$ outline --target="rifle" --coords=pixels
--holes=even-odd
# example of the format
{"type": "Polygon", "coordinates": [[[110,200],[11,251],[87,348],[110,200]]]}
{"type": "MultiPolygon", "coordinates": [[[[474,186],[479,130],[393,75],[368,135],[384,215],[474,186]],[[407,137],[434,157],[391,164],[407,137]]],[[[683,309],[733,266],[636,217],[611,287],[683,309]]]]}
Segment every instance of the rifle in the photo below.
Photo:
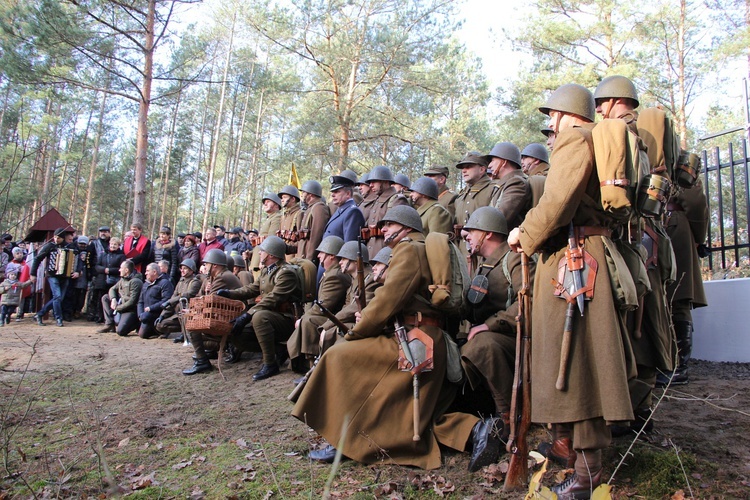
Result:
{"type": "Polygon", "coordinates": [[[525,254],[521,254],[522,286],[518,293],[518,305],[515,369],[510,411],[510,432],[506,448],[511,455],[510,461],[504,484],[504,491],[511,491],[521,489],[528,478],[528,447],[527,436],[531,421],[531,336],[532,332],[529,266],[529,257],[525,254]]]}
{"type": "Polygon", "coordinates": [[[340,331],[339,335],[342,336],[346,335],[350,331],[349,327],[342,322],[329,310],[318,300],[314,300],[313,303],[315,305],[321,310],[322,314],[328,318],[340,331]]]}
{"type": "MultiPolygon", "coordinates": [[[[321,352],[315,359],[314,363],[286,399],[296,402],[313,371],[317,365],[319,360],[322,355],[322,347],[321,352]]],[[[322,302],[315,300],[313,302],[329,320],[331,320],[340,330],[339,334],[342,336],[350,331],[348,327],[343,323],[329,310],[323,306],[322,302]]],[[[323,342],[324,330],[321,333],[321,345],[323,342]]]]}
{"type": "Polygon", "coordinates": [[[357,268],[356,275],[358,283],[359,291],[357,298],[357,301],[360,311],[366,307],[365,282],[364,263],[361,250],[362,246],[362,240],[361,235],[358,239],[357,254],[357,268]]]}

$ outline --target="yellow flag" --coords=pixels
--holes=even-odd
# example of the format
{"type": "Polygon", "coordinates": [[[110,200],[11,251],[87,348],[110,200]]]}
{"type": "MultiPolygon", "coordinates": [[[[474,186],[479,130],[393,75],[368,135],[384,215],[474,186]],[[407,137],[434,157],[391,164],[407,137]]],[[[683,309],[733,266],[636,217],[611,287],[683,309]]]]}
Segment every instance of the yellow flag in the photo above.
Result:
{"type": "Polygon", "coordinates": [[[296,168],[294,164],[292,164],[289,179],[289,185],[291,185],[300,190],[301,186],[298,176],[296,168]]]}

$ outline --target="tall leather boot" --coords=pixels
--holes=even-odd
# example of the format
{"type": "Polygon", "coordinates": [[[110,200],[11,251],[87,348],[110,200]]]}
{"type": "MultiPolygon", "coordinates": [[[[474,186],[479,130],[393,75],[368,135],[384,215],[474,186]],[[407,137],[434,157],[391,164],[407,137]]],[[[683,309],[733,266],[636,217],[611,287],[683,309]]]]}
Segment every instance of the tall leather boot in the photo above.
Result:
{"type": "Polygon", "coordinates": [[[576,450],[575,472],[565,480],[551,488],[560,500],[585,499],[589,499],[593,494],[593,490],[597,488],[601,483],[602,473],[602,454],[601,450],[576,450]]]}
{"type": "Polygon", "coordinates": [[[689,381],[688,363],[691,357],[692,351],[692,340],[693,326],[691,321],[674,321],[674,327],[677,341],[678,351],[678,366],[672,379],[672,385],[686,385],[689,381]]]}

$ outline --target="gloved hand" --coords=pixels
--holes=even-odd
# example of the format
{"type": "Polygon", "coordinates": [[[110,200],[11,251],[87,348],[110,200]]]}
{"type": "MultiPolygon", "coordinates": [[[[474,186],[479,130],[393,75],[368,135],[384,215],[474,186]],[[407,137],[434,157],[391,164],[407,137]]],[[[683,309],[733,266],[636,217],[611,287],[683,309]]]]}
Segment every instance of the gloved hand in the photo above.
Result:
{"type": "Polygon", "coordinates": [[[221,297],[228,298],[230,297],[230,291],[226,289],[221,289],[216,292],[216,295],[221,297]]]}
{"type": "Polygon", "coordinates": [[[244,313],[229,322],[233,324],[231,333],[234,334],[241,333],[245,326],[251,321],[252,317],[249,313],[244,313]]]}

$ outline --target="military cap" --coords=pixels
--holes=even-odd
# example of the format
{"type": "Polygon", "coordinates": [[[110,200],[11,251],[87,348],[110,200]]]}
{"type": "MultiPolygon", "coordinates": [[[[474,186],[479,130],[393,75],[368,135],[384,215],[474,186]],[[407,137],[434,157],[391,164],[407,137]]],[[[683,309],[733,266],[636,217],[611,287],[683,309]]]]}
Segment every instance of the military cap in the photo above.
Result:
{"type": "Polygon", "coordinates": [[[331,187],[331,191],[335,191],[344,187],[352,187],[356,184],[350,178],[342,175],[335,175],[330,177],[331,187]]]}
{"type": "Polygon", "coordinates": [[[434,166],[429,169],[422,174],[426,176],[438,175],[442,175],[446,177],[450,176],[449,175],[449,171],[448,167],[440,166],[434,166]]]}
{"type": "Polygon", "coordinates": [[[487,167],[489,164],[486,156],[482,155],[476,151],[470,151],[463,157],[461,161],[456,164],[456,168],[461,169],[466,168],[472,165],[481,165],[479,166],[487,167]]]}
{"type": "Polygon", "coordinates": [[[100,226],[98,229],[99,232],[107,231],[108,232],[110,231],[110,227],[108,226],[100,226]]]}

